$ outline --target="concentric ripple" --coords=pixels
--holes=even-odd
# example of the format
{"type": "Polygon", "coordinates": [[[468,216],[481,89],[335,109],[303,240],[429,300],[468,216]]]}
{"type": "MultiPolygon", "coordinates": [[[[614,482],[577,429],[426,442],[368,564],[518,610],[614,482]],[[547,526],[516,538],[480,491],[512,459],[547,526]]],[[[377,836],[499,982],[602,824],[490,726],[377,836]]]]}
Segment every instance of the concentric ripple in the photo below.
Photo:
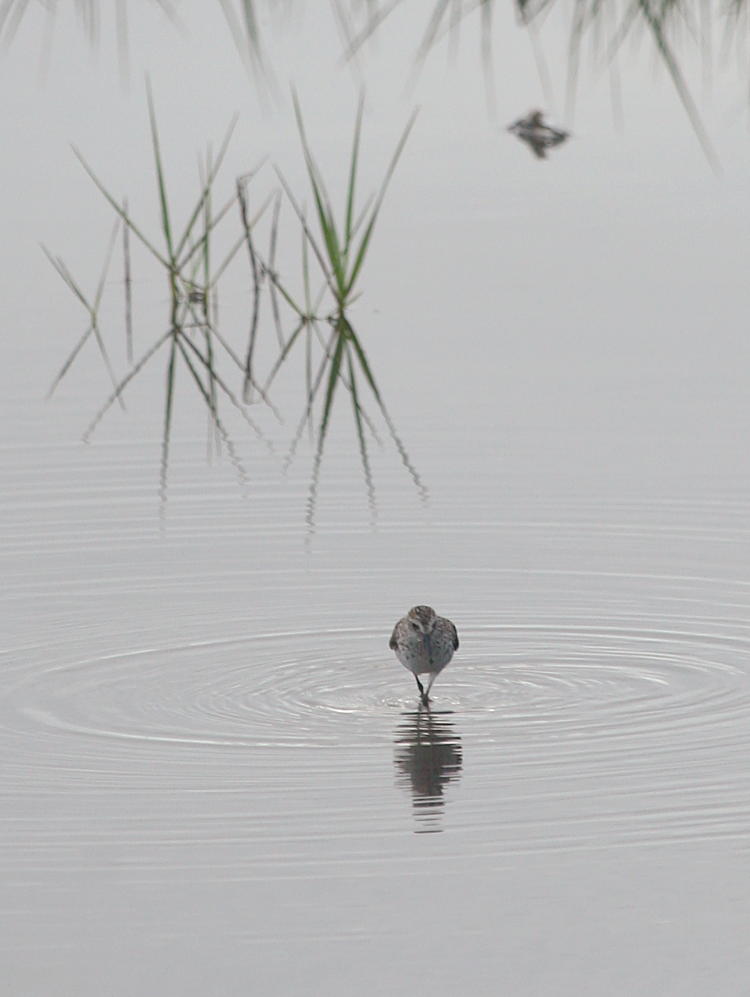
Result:
{"type": "Polygon", "coordinates": [[[405,502],[373,532],[354,509],[350,479],[341,474],[335,519],[305,544],[301,518],[307,480],[282,493],[274,476],[257,466],[252,510],[227,485],[207,503],[193,465],[183,467],[186,501],[170,503],[163,536],[154,519],[151,470],[120,458],[105,465],[86,495],[40,492],[39,508],[19,498],[4,529],[9,566],[0,725],[6,772],[2,790],[18,800],[4,874],[63,877],[95,860],[103,880],[115,875],[114,854],[146,880],[181,880],[185,868],[206,879],[313,877],[340,867],[362,874],[411,862],[411,833],[445,831],[438,846],[451,862],[504,862],[507,855],[719,838],[750,841],[750,589],[742,538],[749,533],[741,503],[707,495],[680,503],[592,498],[524,485],[516,491],[476,477],[466,501],[420,511],[405,502]],[[459,653],[434,686],[432,713],[419,711],[414,680],[387,648],[390,627],[411,599],[430,602],[456,621],[461,637],[459,653]]]}
{"type": "MultiPolygon", "coordinates": [[[[356,747],[385,741],[392,735],[386,718],[414,705],[412,677],[391,658],[380,631],[364,628],[332,628],[258,633],[243,639],[197,642],[76,661],[37,672],[15,686],[9,698],[18,723],[79,736],[151,741],[175,745],[276,746],[345,745],[356,747]]],[[[738,736],[737,720],[750,718],[750,697],[740,661],[750,653],[750,641],[682,629],[639,629],[627,626],[481,624],[463,629],[460,653],[435,685],[436,707],[455,712],[477,744],[523,739],[525,752],[554,738],[559,756],[561,740],[570,750],[583,738],[632,741],[632,748],[652,750],[654,737],[664,741],[683,733],[698,739],[703,747],[738,736]]]]}

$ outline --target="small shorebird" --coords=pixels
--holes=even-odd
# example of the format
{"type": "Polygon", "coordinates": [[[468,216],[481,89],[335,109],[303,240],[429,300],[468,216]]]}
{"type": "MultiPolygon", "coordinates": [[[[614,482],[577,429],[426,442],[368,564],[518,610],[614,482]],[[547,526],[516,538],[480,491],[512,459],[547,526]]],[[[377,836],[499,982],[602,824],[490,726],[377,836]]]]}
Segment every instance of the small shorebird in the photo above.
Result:
{"type": "Polygon", "coordinates": [[[525,117],[518,120],[508,127],[508,131],[514,134],[528,145],[537,157],[542,159],[546,158],[547,150],[566,141],[570,137],[568,132],[551,126],[544,121],[544,113],[539,110],[532,110],[525,117]]]}
{"type": "Polygon", "coordinates": [[[419,691],[422,705],[429,705],[429,694],[435,678],[451,660],[459,645],[458,635],[454,624],[448,619],[437,616],[432,608],[427,606],[414,606],[395,626],[388,646],[395,652],[400,663],[414,674],[419,691]],[[419,678],[419,674],[430,674],[426,690],[419,678]]]}

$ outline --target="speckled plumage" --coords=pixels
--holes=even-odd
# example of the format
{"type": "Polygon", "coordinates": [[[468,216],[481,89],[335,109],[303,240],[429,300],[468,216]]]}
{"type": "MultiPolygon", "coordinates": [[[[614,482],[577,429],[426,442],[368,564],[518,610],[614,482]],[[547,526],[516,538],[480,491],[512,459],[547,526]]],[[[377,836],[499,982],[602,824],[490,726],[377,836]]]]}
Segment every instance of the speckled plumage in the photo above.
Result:
{"type": "Polygon", "coordinates": [[[451,660],[460,643],[455,626],[450,620],[437,616],[432,608],[427,606],[415,606],[395,625],[389,645],[402,665],[414,674],[420,693],[420,697],[424,705],[429,704],[429,692],[436,677],[451,660]],[[419,674],[430,674],[430,679],[426,691],[419,679],[419,674]]]}

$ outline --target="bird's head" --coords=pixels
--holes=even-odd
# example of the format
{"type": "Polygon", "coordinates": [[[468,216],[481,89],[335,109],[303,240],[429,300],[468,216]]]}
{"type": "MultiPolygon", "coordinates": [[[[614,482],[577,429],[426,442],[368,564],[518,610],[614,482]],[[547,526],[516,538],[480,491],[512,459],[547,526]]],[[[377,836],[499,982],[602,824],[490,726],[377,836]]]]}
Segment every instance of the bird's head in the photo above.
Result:
{"type": "Polygon", "coordinates": [[[436,618],[436,614],[432,608],[427,606],[416,606],[411,609],[407,615],[407,619],[411,629],[415,632],[426,634],[430,634],[434,626],[436,618]]]}

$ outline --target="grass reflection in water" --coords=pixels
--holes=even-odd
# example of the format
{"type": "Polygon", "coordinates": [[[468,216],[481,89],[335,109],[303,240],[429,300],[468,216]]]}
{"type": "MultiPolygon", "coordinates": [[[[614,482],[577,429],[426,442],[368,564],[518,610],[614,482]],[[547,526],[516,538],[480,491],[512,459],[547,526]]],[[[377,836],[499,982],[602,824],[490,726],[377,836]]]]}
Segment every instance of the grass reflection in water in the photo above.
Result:
{"type": "Polygon", "coordinates": [[[215,158],[208,150],[202,162],[199,191],[184,226],[177,229],[164,167],[156,112],[149,88],[148,107],[159,208],[160,239],[146,235],[146,229],[106,187],[80,152],[75,155],[117,216],[94,300],[88,301],[61,258],[45,249],[47,256],[89,314],[89,324],[54,380],[50,394],[67,374],[88,337],[95,337],[114,387],[84,432],[87,442],[112,405],[121,402],[128,386],[160,352],[167,354],[162,438],[161,493],[165,499],[178,367],[186,370],[207,410],[215,449],[225,449],[242,483],[248,480],[224,413],[227,406],[237,411],[261,441],[272,448],[249,408],[259,402],[281,419],[269,396],[275,379],[298,345],[304,345],[305,386],[303,412],[287,453],[285,468],[292,460],[307,426],[316,444],[307,513],[308,527],[314,528],[317,493],[326,438],[339,385],[348,391],[371,515],[375,516],[375,491],[369,455],[369,438],[380,444],[375,418],[366,408],[365,395],[373,401],[422,500],[428,496],[392,421],[352,315],[352,305],[361,293],[361,279],[384,196],[415,119],[412,114],[397,144],[378,191],[359,204],[358,187],[363,111],[361,99],[355,122],[342,217],[338,218],[307,138],[301,108],[295,96],[294,108],[314,205],[312,222],[282,172],[275,169],[280,186],[254,204],[252,184],[264,163],[235,180],[235,192],[216,208],[214,190],[237,120],[232,122],[215,158]],[[99,308],[120,223],[144,251],[168,285],[168,314],[163,329],[139,356],[132,358],[132,287],[129,239],[123,241],[127,374],[117,378],[99,324],[99,308]],[[243,355],[220,329],[218,318],[219,282],[244,247],[247,251],[252,289],[247,344],[243,355]],[[280,218],[283,203],[293,212],[301,240],[301,294],[297,293],[278,270],[280,218]],[[263,329],[261,304],[265,299],[279,352],[266,376],[258,374],[257,343],[263,329]],[[239,232],[224,238],[220,263],[214,264],[218,227],[239,216],[239,232]],[[234,392],[226,366],[241,374],[242,392],[234,392]],[[268,250],[261,250],[259,232],[261,221],[268,227],[268,250]],[[313,282],[321,282],[313,295],[313,282]]]}

